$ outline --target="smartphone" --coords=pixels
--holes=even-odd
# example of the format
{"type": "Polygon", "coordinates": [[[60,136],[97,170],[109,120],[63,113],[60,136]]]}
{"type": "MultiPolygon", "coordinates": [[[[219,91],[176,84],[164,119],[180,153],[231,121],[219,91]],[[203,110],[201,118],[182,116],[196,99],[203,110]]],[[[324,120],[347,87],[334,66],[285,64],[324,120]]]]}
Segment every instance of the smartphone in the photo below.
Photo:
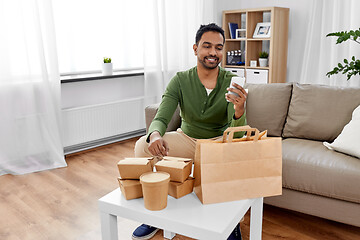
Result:
{"type": "MultiPolygon", "coordinates": [[[[242,87],[244,87],[245,81],[245,77],[232,77],[231,82],[229,88],[236,88],[232,85],[234,82],[242,87]]],[[[233,92],[229,91],[228,92],[229,94],[233,94],[237,96],[239,95],[233,92]]]]}

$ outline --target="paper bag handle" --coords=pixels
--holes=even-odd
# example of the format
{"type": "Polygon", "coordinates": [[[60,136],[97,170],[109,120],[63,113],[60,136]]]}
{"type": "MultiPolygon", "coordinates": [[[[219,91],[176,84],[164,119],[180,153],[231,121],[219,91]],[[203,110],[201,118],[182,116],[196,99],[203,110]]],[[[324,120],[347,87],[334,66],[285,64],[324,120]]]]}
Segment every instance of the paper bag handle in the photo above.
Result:
{"type": "Polygon", "coordinates": [[[247,126],[231,127],[228,128],[224,131],[223,136],[223,142],[226,142],[227,133],[229,133],[228,143],[233,141],[233,136],[235,132],[246,131],[246,133],[247,131],[246,140],[250,140],[251,134],[253,132],[255,132],[254,141],[258,141],[259,139],[259,130],[256,128],[251,128],[250,126],[246,125],[247,126]]]}

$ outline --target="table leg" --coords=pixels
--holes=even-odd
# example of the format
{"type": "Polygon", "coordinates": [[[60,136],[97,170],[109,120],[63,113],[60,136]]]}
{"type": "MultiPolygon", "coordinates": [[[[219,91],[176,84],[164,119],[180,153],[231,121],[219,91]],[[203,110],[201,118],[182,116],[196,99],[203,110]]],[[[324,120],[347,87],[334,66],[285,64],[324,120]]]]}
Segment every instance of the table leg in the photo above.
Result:
{"type": "Polygon", "coordinates": [[[163,230],[163,234],[164,238],[169,239],[171,240],[176,234],[172,232],[165,230],[163,230]]]}
{"type": "Polygon", "coordinates": [[[101,224],[102,240],[118,240],[117,218],[117,216],[102,212],[100,212],[101,218],[101,224]]]}
{"type": "Polygon", "coordinates": [[[262,229],[263,209],[263,198],[257,198],[251,207],[250,226],[250,240],[261,240],[262,234],[262,229]]]}

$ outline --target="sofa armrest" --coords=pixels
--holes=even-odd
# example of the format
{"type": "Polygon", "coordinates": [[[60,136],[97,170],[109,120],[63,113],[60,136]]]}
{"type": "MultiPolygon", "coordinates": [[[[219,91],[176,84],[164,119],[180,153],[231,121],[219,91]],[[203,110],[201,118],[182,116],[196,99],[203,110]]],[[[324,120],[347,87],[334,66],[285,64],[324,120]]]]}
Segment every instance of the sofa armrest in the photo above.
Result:
{"type": "MultiPolygon", "coordinates": [[[[157,112],[159,107],[160,103],[156,103],[158,104],[153,104],[146,107],[145,110],[146,129],[146,132],[148,132],[149,127],[157,112]]],[[[179,106],[178,106],[174,113],[172,118],[168,125],[166,132],[167,131],[174,131],[178,128],[180,127],[181,121],[180,114],[180,110],[179,106]]]]}

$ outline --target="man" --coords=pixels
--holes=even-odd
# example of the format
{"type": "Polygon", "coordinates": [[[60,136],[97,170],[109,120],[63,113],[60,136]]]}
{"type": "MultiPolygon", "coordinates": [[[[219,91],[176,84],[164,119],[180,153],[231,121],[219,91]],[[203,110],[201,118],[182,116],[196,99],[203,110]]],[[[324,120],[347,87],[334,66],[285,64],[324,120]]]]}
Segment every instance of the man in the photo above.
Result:
{"type": "MultiPolygon", "coordinates": [[[[169,155],[194,159],[196,140],[214,138],[221,136],[226,128],[232,126],[239,126],[246,125],[245,108],[245,103],[247,94],[243,88],[236,84],[229,88],[231,79],[235,75],[218,66],[223,57],[223,48],[225,40],[224,31],[217,24],[212,23],[207,25],[202,25],[197,32],[193,48],[195,56],[197,56],[197,66],[183,72],[178,72],[169,83],[163,97],[157,113],[149,128],[148,134],[137,141],[135,148],[135,157],[158,156],[165,156],[169,155]],[[182,119],[181,128],[173,132],[165,132],[168,125],[178,105],[180,106],[182,119]],[[228,94],[228,91],[238,94],[228,94]]],[[[134,231],[132,238],[135,240],[151,239],[158,229],[147,225],[143,224],[134,231]]],[[[232,240],[241,239],[240,226],[238,225],[227,239],[232,240]]],[[[237,137],[241,136],[240,132],[237,137]]]]}

